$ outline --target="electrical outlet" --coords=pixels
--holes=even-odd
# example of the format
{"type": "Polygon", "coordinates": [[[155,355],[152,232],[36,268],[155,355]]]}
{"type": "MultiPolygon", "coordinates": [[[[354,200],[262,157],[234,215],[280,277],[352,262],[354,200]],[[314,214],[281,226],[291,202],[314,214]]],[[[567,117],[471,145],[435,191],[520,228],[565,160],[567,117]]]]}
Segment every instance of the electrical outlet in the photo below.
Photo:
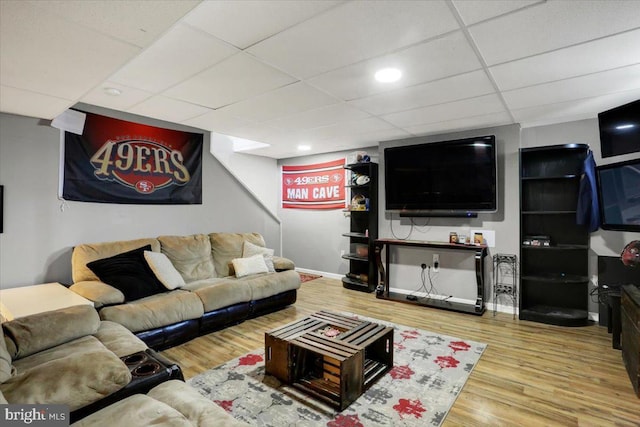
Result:
{"type": "Polygon", "coordinates": [[[439,268],[439,254],[433,254],[433,272],[438,272],[439,268]]]}

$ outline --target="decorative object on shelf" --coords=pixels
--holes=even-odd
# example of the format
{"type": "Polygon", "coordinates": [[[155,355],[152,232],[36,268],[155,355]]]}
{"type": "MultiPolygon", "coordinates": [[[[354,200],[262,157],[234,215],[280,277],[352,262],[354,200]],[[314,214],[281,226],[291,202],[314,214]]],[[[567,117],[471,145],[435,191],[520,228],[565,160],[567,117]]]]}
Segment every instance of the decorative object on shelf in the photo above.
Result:
{"type": "Polygon", "coordinates": [[[494,316],[496,315],[497,309],[497,300],[500,295],[506,295],[512,299],[513,307],[513,317],[515,320],[517,303],[517,288],[516,284],[517,274],[517,259],[516,255],[506,254],[497,254],[493,256],[494,273],[493,294],[493,306],[494,316]]]}
{"type": "Polygon", "coordinates": [[[449,237],[449,243],[450,243],[454,244],[459,243],[458,236],[456,232],[450,232],[449,237]]]}
{"type": "Polygon", "coordinates": [[[355,211],[364,211],[368,210],[368,200],[364,195],[360,194],[357,194],[352,197],[350,210],[355,211]]]}
{"type": "Polygon", "coordinates": [[[537,236],[525,236],[522,243],[525,246],[539,246],[550,247],[551,245],[551,241],[550,236],[544,235],[541,235],[537,236]]]}
{"type": "Polygon", "coordinates": [[[620,256],[622,263],[626,266],[634,268],[640,267],[640,240],[635,240],[627,244],[622,251],[620,256]]]}
{"type": "Polygon", "coordinates": [[[366,151],[354,151],[356,152],[350,153],[347,157],[347,164],[362,163],[370,162],[371,160],[369,155],[368,155],[366,151]]]}
{"type": "Polygon", "coordinates": [[[481,233],[474,233],[474,244],[477,245],[482,245],[484,242],[483,234],[481,233]]]}

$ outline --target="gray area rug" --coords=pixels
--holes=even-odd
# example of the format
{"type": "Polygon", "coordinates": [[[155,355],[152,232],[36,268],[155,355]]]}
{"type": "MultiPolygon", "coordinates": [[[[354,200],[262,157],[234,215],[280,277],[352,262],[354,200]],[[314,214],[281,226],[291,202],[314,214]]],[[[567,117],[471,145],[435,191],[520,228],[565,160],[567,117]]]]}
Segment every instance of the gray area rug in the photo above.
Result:
{"type": "Polygon", "coordinates": [[[486,344],[446,336],[423,330],[344,313],[351,316],[394,327],[394,367],[345,410],[338,412],[302,394],[294,388],[283,385],[275,378],[264,373],[264,349],[258,349],[190,379],[189,384],[238,419],[256,426],[317,426],[340,427],[377,426],[440,426],[484,351],[486,344]]]}

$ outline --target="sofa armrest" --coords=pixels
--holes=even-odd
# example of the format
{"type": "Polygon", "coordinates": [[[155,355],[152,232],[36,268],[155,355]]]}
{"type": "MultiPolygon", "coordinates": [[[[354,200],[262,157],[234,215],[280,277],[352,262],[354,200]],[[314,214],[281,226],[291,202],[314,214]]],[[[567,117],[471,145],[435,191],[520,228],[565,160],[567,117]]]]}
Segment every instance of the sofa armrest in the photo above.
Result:
{"type": "Polygon", "coordinates": [[[10,338],[14,346],[7,345],[13,360],[19,359],[87,335],[92,335],[97,332],[100,324],[100,319],[95,309],[88,305],[80,305],[67,308],[21,317],[2,324],[5,335],[10,338]]]}
{"type": "Polygon", "coordinates": [[[101,281],[82,281],[73,284],[68,288],[72,291],[88,299],[93,302],[95,307],[99,308],[106,305],[120,304],[125,302],[124,294],[119,290],[101,281]]]}
{"type": "Polygon", "coordinates": [[[273,256],[273,260],[275,269],[277,271],[294,270],[295,269],[295,265],[293,261],[287,258],[277,256],[273,256]]]}

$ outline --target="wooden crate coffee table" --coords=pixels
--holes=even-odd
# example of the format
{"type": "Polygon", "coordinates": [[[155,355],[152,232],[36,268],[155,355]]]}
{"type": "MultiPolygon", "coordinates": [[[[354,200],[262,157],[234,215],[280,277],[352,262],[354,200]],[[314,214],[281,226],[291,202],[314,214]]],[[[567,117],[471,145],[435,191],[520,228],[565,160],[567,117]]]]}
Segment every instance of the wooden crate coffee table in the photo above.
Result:
{"type": "Polygon", "coordinates": [[[265,333],[265,372],[286,384],[291,385],[341,411],[354,401],[393,366],[393,328],[327,311],[321,311],[308,317],[275,329],[265,333]]]}

